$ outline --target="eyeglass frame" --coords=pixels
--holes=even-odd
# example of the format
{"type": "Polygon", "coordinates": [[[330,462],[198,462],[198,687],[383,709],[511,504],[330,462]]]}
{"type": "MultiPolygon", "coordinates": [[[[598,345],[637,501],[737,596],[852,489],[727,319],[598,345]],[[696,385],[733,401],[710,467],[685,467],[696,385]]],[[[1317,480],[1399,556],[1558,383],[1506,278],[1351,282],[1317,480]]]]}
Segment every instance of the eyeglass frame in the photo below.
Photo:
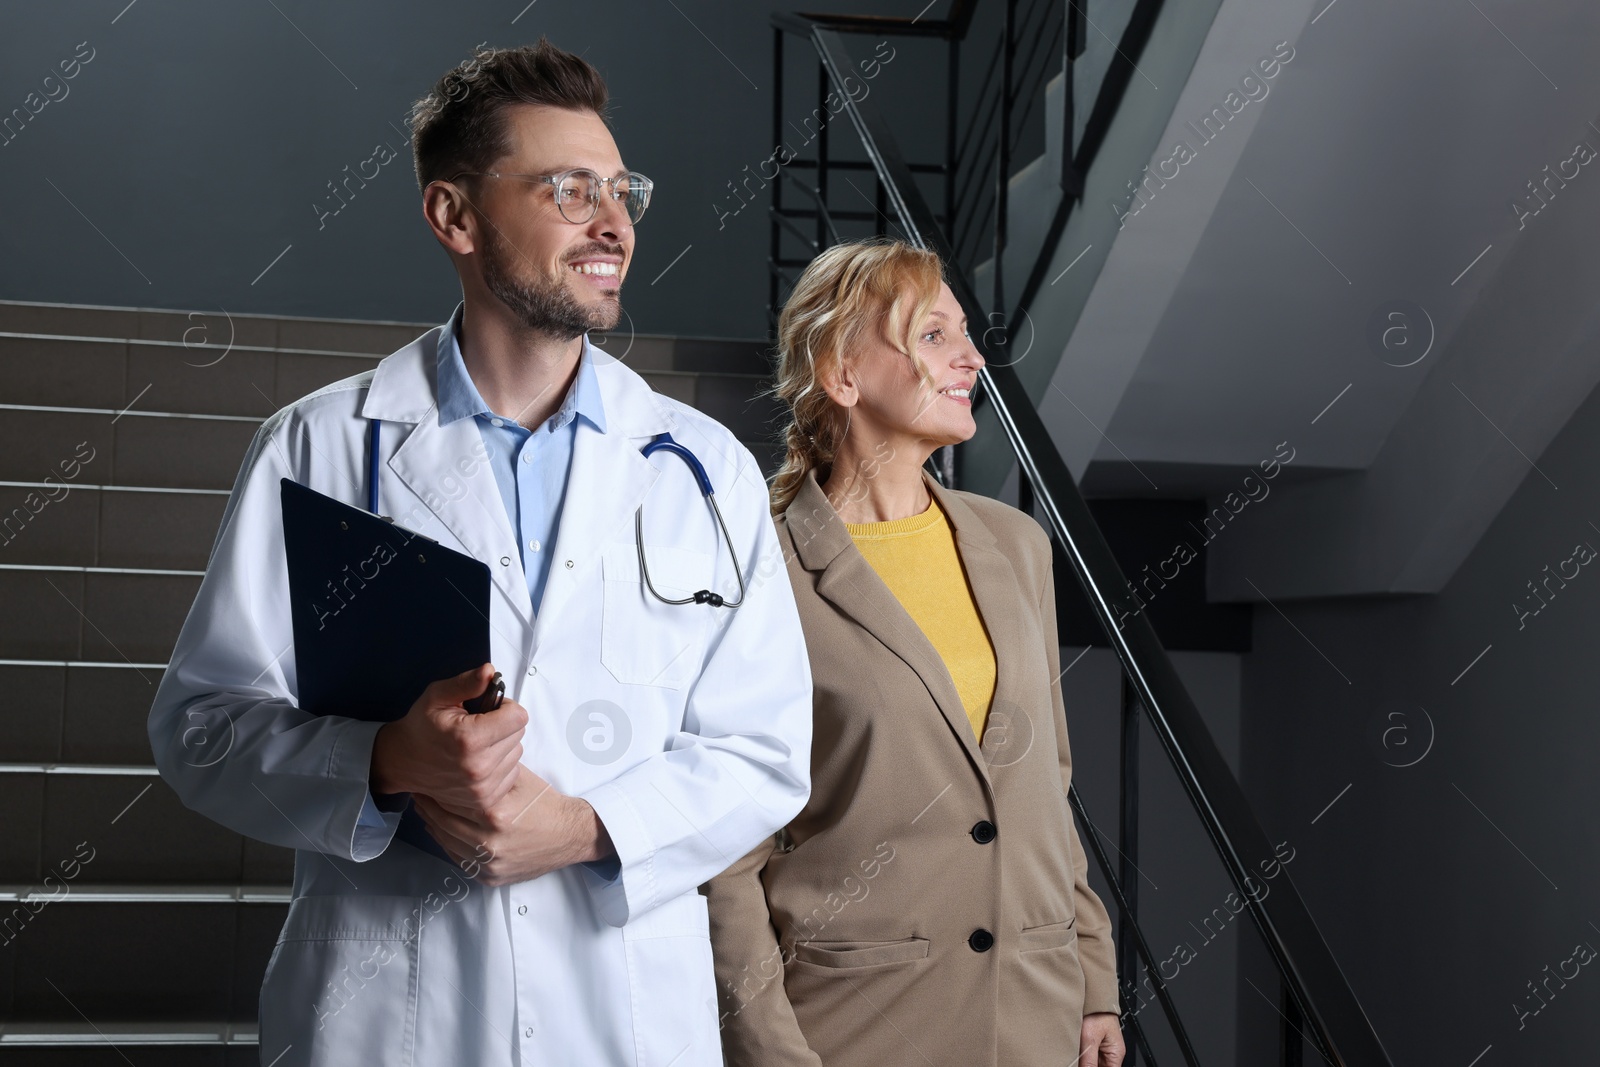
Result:
{"type": "Polygon", "coordinates": [[[581,220],[573,220],[567,216],[557,194],[562,183],[568,178],[577,174],[590,174],[600,186],[611,185],[611,199],[615,202],[622,202],[616,194],[616,183],[625,179],[640,179],[644,184],[644,204],[637,217],[630,216],[630,226],[637,224],[648,207],[655,183],[646,176],[636,171],[628,171],[610,178],[604,178],[590,168],[580,167],[549,175],[541,175],[489,172],[461,172],[447,180],[454,182],[460,177],[475,176],[514,179],[530,183],[543,183],[551,186],[558,211],[569,224],[585,225],[593,220],[598,211],[600,203],[598,198],[589,200],[591,209],[589,215],[581,220]]]}

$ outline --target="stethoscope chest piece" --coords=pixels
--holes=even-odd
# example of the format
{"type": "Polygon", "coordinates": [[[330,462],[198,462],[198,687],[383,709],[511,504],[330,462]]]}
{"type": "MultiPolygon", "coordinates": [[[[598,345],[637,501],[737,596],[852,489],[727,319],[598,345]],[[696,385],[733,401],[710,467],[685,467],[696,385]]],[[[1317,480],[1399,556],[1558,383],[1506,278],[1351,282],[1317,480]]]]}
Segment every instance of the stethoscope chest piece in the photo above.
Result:
{"type": "Polygon", "coordinates": [[[702,589],[687,597],[677,599],[665,597],[656,589],[650,576],[644,543],[643,526],[643,504],[636,510],[635,519],[636,544],[643,580],[652,596],[669,605],[708,604],[714,607],[737,608],[743,601],[745,590],[740,563],[727,530],[709,478],[700,462],[691,450],[675,441],[669,433],[661,433],[644,446],[641,453],[647,458],[655,452],[664,450],[679,456],[689,468],[714,516],[721,539],[733,563],[734,574],[739,586],[738,598],[730,601],[721,595],[708,589],[702,589]]]}

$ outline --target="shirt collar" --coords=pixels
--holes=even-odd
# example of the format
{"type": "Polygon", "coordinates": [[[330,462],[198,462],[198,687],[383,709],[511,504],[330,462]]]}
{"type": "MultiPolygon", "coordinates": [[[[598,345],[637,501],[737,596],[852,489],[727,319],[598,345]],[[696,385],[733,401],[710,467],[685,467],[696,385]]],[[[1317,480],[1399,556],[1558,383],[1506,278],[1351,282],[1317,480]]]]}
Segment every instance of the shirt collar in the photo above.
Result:
{"type": "MultiPolygon", "coordinates": [[[[441,426],[474,416],[498,417],[516,426],[516,420],[490,411],[466,369],[458,340],[462,308],[459,304],[439,342],[436,356],[439,421],[441,426]]],[[[593,364],[595,350],[585,334],[577,375],[560,408],[550,419],[556,429],[581,416],[603,434],[606,430],[604,407],[593,364]]]]}

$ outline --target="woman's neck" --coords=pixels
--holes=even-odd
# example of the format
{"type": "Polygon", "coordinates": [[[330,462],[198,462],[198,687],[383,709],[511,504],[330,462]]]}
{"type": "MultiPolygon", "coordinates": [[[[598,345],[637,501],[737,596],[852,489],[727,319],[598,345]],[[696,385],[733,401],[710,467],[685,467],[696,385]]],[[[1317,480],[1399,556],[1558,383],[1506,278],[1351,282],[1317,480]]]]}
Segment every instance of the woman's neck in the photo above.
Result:
{"type": "Polygon", "coordinates": [[[854,524],[889,521],[923,514],[932,503],[929,489],[924,483],[922,468],[927,458],[922,449],[894,448],[886,442],[879,442],[869,448],[847,438],[836,454],[828,479],[821,487],[844,522],[854,524]]]}

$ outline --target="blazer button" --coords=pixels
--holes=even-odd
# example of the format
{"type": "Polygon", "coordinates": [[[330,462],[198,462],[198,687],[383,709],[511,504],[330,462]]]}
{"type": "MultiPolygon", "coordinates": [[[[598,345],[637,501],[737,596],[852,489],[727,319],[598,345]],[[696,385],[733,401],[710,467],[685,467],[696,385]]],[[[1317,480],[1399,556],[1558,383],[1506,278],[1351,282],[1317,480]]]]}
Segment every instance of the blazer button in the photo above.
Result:
{"type": "Polygon", "coordinates": [[[969,946],[976,952],[982,953],[988,951],[994,945],[994,937],[989,931],[980,928],[974,931],[969,938],[969,946]]]}
{"type": "Polygon", "coordinates": [[[997,830],[993,823],[986,820],[981,820],[972,827],[970,834],[978,844],[986,844],[992,842],[997,835],[997,830]]]}

